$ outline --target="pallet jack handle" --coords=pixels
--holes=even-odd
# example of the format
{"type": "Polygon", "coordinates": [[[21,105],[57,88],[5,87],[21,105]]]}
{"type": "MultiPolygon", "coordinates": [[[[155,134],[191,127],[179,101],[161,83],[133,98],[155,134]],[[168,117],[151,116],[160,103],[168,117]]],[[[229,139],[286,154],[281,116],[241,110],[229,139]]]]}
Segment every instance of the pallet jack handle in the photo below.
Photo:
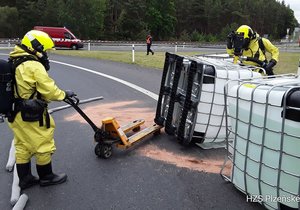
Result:
{"type": "Polygon", "coordinates": [[[82,110],[78,105],[80,101],[76,96],[72,96],[74,97],[67,97],[64,99],[64,103],[65,102],[70,105],[85,119],[92,128],[95,131],[93,132],[98,132],[100,130],[95,124],[82,110]]]}

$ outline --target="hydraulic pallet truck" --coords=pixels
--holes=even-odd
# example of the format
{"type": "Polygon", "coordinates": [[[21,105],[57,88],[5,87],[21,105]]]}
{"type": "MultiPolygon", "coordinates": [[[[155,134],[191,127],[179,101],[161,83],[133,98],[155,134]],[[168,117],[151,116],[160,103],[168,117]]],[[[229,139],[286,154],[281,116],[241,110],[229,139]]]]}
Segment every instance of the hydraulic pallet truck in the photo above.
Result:
{"type": "Polygon", "coordinates": [[[112,154],[112,145],[115,144],[117,148],[126,149],[132,146],[136,143],[141,141],[145,137],[151,134],[160,134],[160,130],[162,126],[155,124],[140,131],[141,125],[145,124],[145,120],[141,119],[132,121],[126,125],[121,127],[117,121],[113,117],[109,117],[102,120],[102,124],[101,128],[97,127],[92,121],[82,110],[78,105],[79,103],[79,99],[75,97],[71,98],[66,98],[64,101],[69,104],[85,119],[95,132],[94,139],[97,143],[95,147],[95,154],[99,157],[106,159],[110,158],[112,154]],[[125,135],[132,131],[136,133],[130,136],[125,135]]]}

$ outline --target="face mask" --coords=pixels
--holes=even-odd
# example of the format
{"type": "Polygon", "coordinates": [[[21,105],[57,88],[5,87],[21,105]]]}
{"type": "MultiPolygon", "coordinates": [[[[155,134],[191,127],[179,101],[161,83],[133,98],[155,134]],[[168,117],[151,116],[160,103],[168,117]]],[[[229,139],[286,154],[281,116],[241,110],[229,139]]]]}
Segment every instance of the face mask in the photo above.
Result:
{"type": "Polygon", "coordinates": [[[244,37],[241,35],[235,35],[234,39],[233,40],[234,55],[238,56],[242,55],[244,42],[244,37]]]}
{"type": "Polygon", "coordinates": [[[234,54],[234,55],[238,56],[242,55],[242,53],[244,49],[248,49],[250,41],[250,39],[248,38],[245,39],[243,35],[236,35],[233,40],[234,54]]]}

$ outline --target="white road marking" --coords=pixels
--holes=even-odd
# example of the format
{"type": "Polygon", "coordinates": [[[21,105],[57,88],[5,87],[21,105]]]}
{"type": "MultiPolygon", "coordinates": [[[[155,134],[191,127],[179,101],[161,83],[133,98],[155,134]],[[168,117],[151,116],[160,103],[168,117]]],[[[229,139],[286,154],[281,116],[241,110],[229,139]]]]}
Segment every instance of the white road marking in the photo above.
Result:
{"type": "MultiPolygon", "coordinates": [[[[158,95],[152,92],[134,84],[118,78],[113,76],[112,76],[102,73],[86,68],[70,64],[58,61],[50,60],[51,62],[67,66],[74,68],[91,73],[116,81],[134,89],[148,96],[157,101],[158,99],[158,95]]],[[[0,53],[0,55],[8,55],[6,54],[0,53]]]]}
{"type": "Polygon", "coordinates": [[[51,62],[67,66],[74,68],[91,73],[116,81],[134,89],[148,96],[157,101],[158,99],[158,95],[152,92],[134,84],[118,78],[113,76],[112,76],[102,73],[86,68],[70,64],[58,61],[51,60],[51,62]]]}
{"type": "MultiPolygon", "coordinates": [[[[48,109],[48,113],[51,114],[54,112],[69,108],[69,107],[73,107],[72,106],[68,104],[69,105],[65,105],[63,106],[57,107],[50,109],[48,109]]],[[[96,97],[83,100],[80,100],[78,104],[78,105],[81,104],[88,103],[93,101],[102,100],[103,98],[101,95],[100,97],[96,97]]]]}

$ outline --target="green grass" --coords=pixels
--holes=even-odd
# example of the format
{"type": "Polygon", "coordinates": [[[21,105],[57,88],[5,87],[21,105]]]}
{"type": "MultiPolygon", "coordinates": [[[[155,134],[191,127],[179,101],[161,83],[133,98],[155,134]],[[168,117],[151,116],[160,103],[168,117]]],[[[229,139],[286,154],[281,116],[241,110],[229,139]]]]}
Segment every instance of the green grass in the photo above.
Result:
{"type": "MultiPolygon", "coordinates": [[[[122,52],[114,51],[81,51],[61,50],[57,50],[53,52],[50,53],[53,53],[63,55],[77,56],[84,57],[100,59],[104,60],[108,60],[126,63],[133,64],[132,61],[132,53],[130,52],[120,51],[122,52]]],[[[165,54],[164,52],[157,52],[156,51],[154,55],[146,55],[145,52],[135,52],[135,65],[139,65],[145,67],[160,69],[164,68],[163,67],[165,54]]]]}
{"type": "Polygon", "coordinates": [[[279,61],[277,65],[276,65],[274,70],[275,74],[292,73],[297,73],[298,67],[299,65],[300,53],[296,53],[280,52],[279,59],[279,61]]]}
{"type": "MultiPolygon", "coordinates": [[[[132,53],[123,51],[120,52],[116,51],[81,51],[61,50],[57,50],[52,53],[62,55],[66,55],[93,58],[105,60],[109,60],[118,62],[122,62],[132,64],[132,53]]],[[[292,73],[296,73],[298,68],[299,63],[300,53],[296,53],[280,52],[279,61],[274,70],[275,74],[292,73]]],[[[145,52],[135,52],[135,61],[134,65],[139,65],[145,67],[153,68],[162,70],[163,68],[164,60],[165,56],[165,52],[157,52],[153,55],[146,55],[145,52]]],[[[191,55],[208,54],[208,52],[179,52],[176,54],[189,56],[191,55]]]]}

